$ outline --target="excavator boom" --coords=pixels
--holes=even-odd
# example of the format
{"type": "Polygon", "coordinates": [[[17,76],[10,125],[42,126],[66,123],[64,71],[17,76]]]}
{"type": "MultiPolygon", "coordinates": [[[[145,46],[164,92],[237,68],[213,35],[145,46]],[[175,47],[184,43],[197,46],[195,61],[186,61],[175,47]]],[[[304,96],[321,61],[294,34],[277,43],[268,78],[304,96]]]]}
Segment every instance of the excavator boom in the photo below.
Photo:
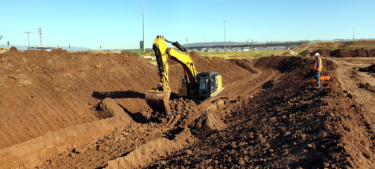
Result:
{"type": "Polygon", "coordinates": [[[171,92],[169,85],[169,77],[168,75],[169,71],[168,60],[167,47],[168,49],[166,42],[164,38],[160,36],[157,36],[153,43],[153,49],[156,57],[158,69],[158,74],[160,78],[160,80],[157,87],[150,90],[146,95],[146,101],[149,106],[155,111],[164,112],[168,115],[170,114],[169,100],[171,92]]]}

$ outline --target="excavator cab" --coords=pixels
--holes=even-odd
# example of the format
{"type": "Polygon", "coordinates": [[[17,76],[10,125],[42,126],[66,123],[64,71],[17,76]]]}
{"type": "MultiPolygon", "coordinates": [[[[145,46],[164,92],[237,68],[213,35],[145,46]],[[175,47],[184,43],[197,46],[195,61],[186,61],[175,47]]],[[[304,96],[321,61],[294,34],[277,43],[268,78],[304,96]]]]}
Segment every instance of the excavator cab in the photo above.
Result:
{"type": "Polygon", "coordinates": [[[207,98],[216,96],[219,93],[223,90],[222,85],[222,79],[221,75],[218,74],[218,72],[198,72],[197,78],[198,82],[198,93],[196,96],[196,97],[207,98]]]}

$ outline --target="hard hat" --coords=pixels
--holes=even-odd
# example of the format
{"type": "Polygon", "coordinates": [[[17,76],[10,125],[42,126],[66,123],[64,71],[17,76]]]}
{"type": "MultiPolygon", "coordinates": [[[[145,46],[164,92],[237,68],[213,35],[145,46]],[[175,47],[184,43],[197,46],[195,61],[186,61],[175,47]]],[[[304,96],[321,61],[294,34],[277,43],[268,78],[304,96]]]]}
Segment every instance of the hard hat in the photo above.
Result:
{"type": "Polygon", "coordinates": [[[315,55],[315,57],[320,56],[319,53],[315,53],[314,57],[315,55]]]}

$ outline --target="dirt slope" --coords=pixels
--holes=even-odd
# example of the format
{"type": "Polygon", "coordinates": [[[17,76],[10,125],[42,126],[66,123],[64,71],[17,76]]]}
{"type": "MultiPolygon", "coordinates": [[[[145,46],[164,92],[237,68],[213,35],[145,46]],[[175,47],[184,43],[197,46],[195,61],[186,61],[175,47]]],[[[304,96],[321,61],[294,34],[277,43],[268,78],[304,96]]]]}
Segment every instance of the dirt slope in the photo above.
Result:
{"type": "Polygon", "coordinates": [[[353,96],[346,93],[342,90],[341,85],[338,81],[336,73],[337,65],[329,61],[325,61],[325,68],[321,75],[331,75],[332,81],[323,83],[324,88],[320,90],[313,89],[311,82],[313,74],[310,66],[314,64],[314,60],[295,58],[270,57],[259,59],[255,66],[262,69],[274,69],[282,73],[277,81],[272,81],[265,86],[263,91],[244,104],[243,108],[226,117],[226,123],[229,127],[225,131],[215,133],[204,139],[153,164],[149,168],[179,167],[200,168],[221,168],[225,167],[236,168],[255,168],[259,167],[284,168],[325,168],[344,168],[348,166],[355,168],[373,168],[373,162],[372,156],[374,155],[373,142],[370,138],[374,137],[372,127],[374,123],[365,117],[369,116],[355,100],[353,96]]]}
{"type": "Polygon", "coordinates": [[[75,125],[95,121],[99,119],[91,110],[97,102],[93,95],[95,91],[102,92],[119,92],[125,100],[130,102],[135,99],[125,93],[143,93],[152,87],[157,82],[156,71],[153,66],[143,59],[127,52],[120,54],[111,54],[107,55],[99,54],[95,55],[87,53],[71,53],[61,50],[55,50],[50,52],[42,51],[34,51],[20,52],[14,49],[4,54],[0,55],[0,113],[1,120],[0,127],[0,148],[7,147],[42,135],[48,132],[75,125]],[[96,65],[100,65],[99,69],[96,65]]]}

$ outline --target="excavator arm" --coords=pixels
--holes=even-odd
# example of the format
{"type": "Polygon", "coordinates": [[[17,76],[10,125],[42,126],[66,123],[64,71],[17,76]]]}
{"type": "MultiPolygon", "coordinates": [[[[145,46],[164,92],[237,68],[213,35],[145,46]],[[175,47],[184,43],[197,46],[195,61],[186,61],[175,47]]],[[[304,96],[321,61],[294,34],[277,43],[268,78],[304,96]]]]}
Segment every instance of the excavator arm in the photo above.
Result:
{"type": "Polygon", "coordinates": [[[197,74],[194,63],[190,56],[187,53],[186,49],[181,46],[178,42],[171,42],[167,40],[162,36],[157,36],[153,43],[153,48],[156,57],[158,69],[158,74],[160,78],[159,82],[156,88],[151,89],[146,95],[146,100],[149,106],[155,111],[159,111],[166,112],[166,115],[170,113],[169,101],[171,90],[169,84],[169,64],[168,66],[169,59],[175,60],[182,65],[188,78],[186,83],[188,83],[189,88],[195,88],[197,84],[196,83],[196,78],[197,74]],[[168,48],[166,43],[171,43],[175,47],[168,48]]]}

